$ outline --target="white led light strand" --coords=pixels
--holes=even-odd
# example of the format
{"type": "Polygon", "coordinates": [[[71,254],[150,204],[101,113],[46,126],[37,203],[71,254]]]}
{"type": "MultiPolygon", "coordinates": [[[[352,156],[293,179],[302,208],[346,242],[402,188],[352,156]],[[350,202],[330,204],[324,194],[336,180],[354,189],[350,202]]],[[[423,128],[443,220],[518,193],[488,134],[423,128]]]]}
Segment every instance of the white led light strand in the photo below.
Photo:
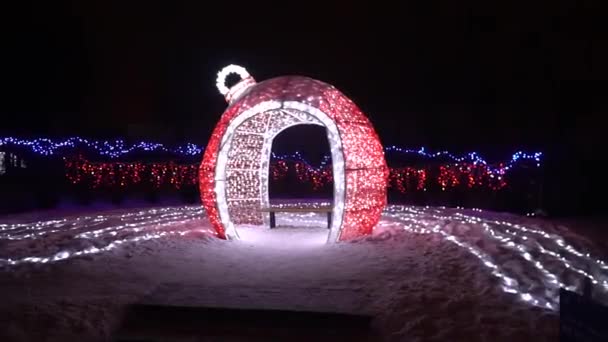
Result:
{"type": "MultiPolygon", "coordinates": [[[[565,243],[563,237],[504,221],[491,220],[480,217],[471,216],[458,212],[451,214],[454,210],[444,208],[428,208],[389,206],[385,212],[384,217],[401,220],[404,230],[420,233],[439,233],[447,240],[465,248],[474,255],[481,259],[486,266],[497,265],[493,262],[487,263],[487,257],[481,254],[478,247],[472,247],[453,234],[448,233],[435,224],[436,221],[465,223],[470,227],[479,227],[490,238],[500,243],[502,247],[516,252],[524,261],[541,272],[534,276],[539,278],[541,287],[536,295],[518,290],[518,282],[511,277],[510,286],[503,286],[503,291],[520,295],[521,299],[534,305],[555,310],[559,305],[558,300],[560,287],[571,291],[575,291],[580,288],[580,283],[566,284],[559,274],[570,270],[590,279],[593,284],[604,290],[604,296],[608,290],[608,273],[603,269],[604,262],[590,257],[589,253],[582,253],[565,243]],[[567,260],[559,253],[547,250],[532,236],[522,235],[526,233],[539,235],[541,239],[548,239],[561,249],[569,252],[579,258],[578,263],[590,267],[596,267],[596,271],[593,275],[574,265],[572,260],[567,260]],[[556,257],[561,261],[563,267],[556,272],[549,269],[556,267],[555,263],[543,263],[531,254],[537,252],[556,257]],[[428,229],[429,225],[436,229],[428,229]],[[521,239],[522,243],[514,240],[521,239]]],[[[505,274],[504,270],[493,274],[501,277],[505,274]]]]}
{"type": "Polygon", "coordinates": [[[112,214],[80,217],[34,222],[28,224],[20,223],[0,225],[6,231],[13,230],[12,234],[22,234],[20,235],[3,235],[0,239],[15,240],[26,238],[53,241],[56,237],[60,239],[81,240],[95,239],[97,247],[90,246],[85,248],[70,247],[48,256],[0,257],[0,266],[14,266],[27,263],[45,263],[66,260],[76,256],[101,253],[112,250],[123,244],[160,238],[168,236],[184,236],[191,233],[202,232],[211,236],[217,234],[208,229],[190,229],[185,224],[205,217],[203,210],[197,206],[157,208],[121,214],[112,214]],[[32,230],[37,232],[34,237],[24,233],[32,230]],[[104,228],[91,230],[99,225],[108,225],[104,228]],[[168,227],[174,227],[179,229],[164,230],[168,227]],[[15,229],[23,230],[15,233],[15,229]]]}
{"type": "MultiPolygon", "coordinates": [[[[551,310],[559,309],[559,289],[564,288],[571,291],[580,291],[582,278],[590,278],[598,300],[608,301],[608,273],[605,262],[575,247],[562,236],[525,225],[491,218],[491,213],[472,215],[460,209],[403,206],[391,205],[384,210],[379,227],[392,226],[413,234],[433,234],[459,247],[477,258],[488,272],[499,281],[497,285],[506,293],[513,294],[526,303],[551,310]],[[506,263],[520,263],[520,267],[513,268],[506,263]],[[455,229],[461,225],[467,226],[465,230],[455,229]],[[493,242],[488,250],[486,242],[493,242]],[[486,239],[479,244],[478,238],[486,239]]],[[[173,236],[183,236],[195,232],[202,232],[211,236],[216,233],[207,228],[193,229],[191,223],[204,217],[204,211],[197,206],[161,208],[56,219],[26,223],[0,223],[0,242],[9,241],[14,244],[13,250],[5,249],[0,256],[0,266],[9,267],[24,264],[58,262],[82,255],[104,253],[125,244],[173,236]],[[50,252],[40,251],[34,255],[26,249],[18,247],[23,239],[46,241],[39,248],[51,248],[50,252]],[[74,246],[69,243],[57,252],[56,247],[69,241],[75,241],[74,246]],[[95,241],[95,247],[86,242],[84,247],[76,241],[95,241]]],[[[278,225],[297,227],[325,227],[325,216],[318,213],[286,213],[278,216],[278,225]]],[[[324,207],[331,203],[301,203],[295,201],[284,203],[271,203],[277,207],[324,207]]]]}

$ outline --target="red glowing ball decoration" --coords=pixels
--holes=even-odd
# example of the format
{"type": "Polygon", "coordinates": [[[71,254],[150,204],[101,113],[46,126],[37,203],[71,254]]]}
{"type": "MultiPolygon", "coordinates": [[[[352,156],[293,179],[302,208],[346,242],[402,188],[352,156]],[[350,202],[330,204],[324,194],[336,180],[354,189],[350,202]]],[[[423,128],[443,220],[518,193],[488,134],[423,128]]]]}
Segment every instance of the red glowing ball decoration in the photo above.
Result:
{"type": "Polygon", "coordinates": [[[205,150],[199,173],[199,183],[202,202],[210,221],[221,238],[237,238],[238,234],[235,225],[242,224],[260,225],[268,221],[268,216],[258,209],[269,206],[268,189],[269,166],[272,141],[282,130],[295,125],[306,124],[320,125],[326,128],[331,151],[334,186],[333,220],[327,242],[347,240],[370,234],[379,220],[387,201],[387,188],[389,173],[382,145],[370,121],[352,101],[331,85],[307,77],[289,76],[275,78],[257,83],[244,68],[230,64],[218,74],[218,88],[229,103],[214,130],[205,150]],[[225,87],[225,77],[231,73],[237,73],[242,80],[231,88],[225,87]]]}

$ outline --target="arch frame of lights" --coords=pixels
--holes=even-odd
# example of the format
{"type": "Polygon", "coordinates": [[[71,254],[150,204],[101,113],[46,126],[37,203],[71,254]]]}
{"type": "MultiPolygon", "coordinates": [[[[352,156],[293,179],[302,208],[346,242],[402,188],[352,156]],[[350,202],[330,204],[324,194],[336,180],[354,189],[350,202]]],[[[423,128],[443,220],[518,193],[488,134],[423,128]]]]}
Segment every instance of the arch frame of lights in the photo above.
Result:
{"type": "MultiPolygon", "coordinates": [[[[332,223],[329,234],[328,241],[334,241],[339,238],[344,210],[345,183],[343,154],[340,135],[334,122],[326,114],[311,106],[293,101],[280,102],[276,101],[268,101],[260,104],[242,113],[230,123],[225,134],[222,139],[222,147],[219,153],[218,162],[215,171],[217,201],[221,220],[225,226],[228,237],[239,237],[228,212],[229,206],[226,194],[226,174],[229,155],[237,128],[247,121],[266,114],[278,110],[285,111],[290,109],[300,111],[307,116],[317,119],[319,123],[327,129],[331,156],[333,161],[332,166],[334,177],[334,199],[335,203],[332,213],[332,223]]],[[[270,153],[273,140],[280,132],[290,127],[302,124],[310,124],[300,121],[283,125],[271,134],[265,135],[262,150],[263,166],[259,169],[261,201],[261,207],[269,207],[269,195],[268,190],[270,153]]],[[[264,224],[268,224],[269,216],[264,214],[262,218],[264,224]]],[[[307,122],[314,122],[312,119],[307,122]]],[[[257,221],[252,223],[261,223],[257,221]]]]}
{"type": "Polygon", "coordinates": [[[237,224],[262,224],[268,221],[268,214],[261,213],[259,209],[268,206],[268,178],[272,141],[279,132],[289,127],[300,124],[316,124],[326,127],[331,151],[334,182],[334,202],[328,242],[346,240],[369,234],[379,219],[387,200],[388,170],[382,145],[371,123],[352,101],[333,87],[322,82],[301,76],[288,76],[271,79],[250,87],[240,98],[226,99],[230,104],[215,128],[205,151],[199,172],[199,183],[202,201],[211,222],[221,238],[238,239],[237,224]],[[280,112],[286,119],[273,120],[280,112]]]}

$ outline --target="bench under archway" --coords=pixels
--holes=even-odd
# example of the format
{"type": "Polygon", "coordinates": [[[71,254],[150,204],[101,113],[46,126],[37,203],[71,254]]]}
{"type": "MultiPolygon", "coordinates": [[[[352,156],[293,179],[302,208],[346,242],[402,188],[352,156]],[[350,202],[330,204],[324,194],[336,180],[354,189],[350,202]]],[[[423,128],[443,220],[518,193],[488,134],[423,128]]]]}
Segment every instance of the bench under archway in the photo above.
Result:
{"type": "Polygon", "coordinates": [[[218,73],[218,88],[230,103],[215,128],[205,150],[199,173],[199,183],[202,202],[212,225],[220,238],[239,238],[236,225],[243,224],[259,225],[268,220],[267,214],[258,210],[269,205],[268,187],[269,167],[272,142],[277,134],[289,127],[302,124],[320,125],[326,128],[331,153],[334,184],[334,202],[328,242],[346,240],[369,234],[378,221],[386,202],[386,192],[388,172],[382,145],[370,121],[352,101],[331,85],[307,77],[297,76],[283,76],[256,83],[243,67],[230,65],[218,73]],[[242,80],[230,89],[225,86],[225,77],[230,73],[238,73],[242,80]]]}

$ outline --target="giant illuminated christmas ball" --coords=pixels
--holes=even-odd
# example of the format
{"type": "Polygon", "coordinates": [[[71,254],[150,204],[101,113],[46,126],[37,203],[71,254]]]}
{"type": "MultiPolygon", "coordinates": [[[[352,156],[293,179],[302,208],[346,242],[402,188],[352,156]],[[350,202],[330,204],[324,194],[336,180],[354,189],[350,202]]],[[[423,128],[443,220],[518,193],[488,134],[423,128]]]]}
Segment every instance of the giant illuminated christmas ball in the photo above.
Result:
{"type": "Polygon", "coordinates": [[[238,238],[237,226],[241,224],[260,225],[268,222],[268,214],[259,210],[269,206],[268,182],[269,174],[269,164],[273,139],[282,131],[295,125],[310,124],[326,127],[331,152],[334,184],[334,196],[331,227],[328,236],[328,242],[348,240],[371,233],[385,207],[388,176],[388,170],[382,145],[370,121],[351,100],[331,85],[307,77],[297,76],[283,76],[257,83],[243,67],[230,65],[218,72],[217,87],[229,104],[215,128],[205,150],[199,173],[199,182],[202,202],[211,223],[220,238],[238,238]],[[237,84],[229,88],[225,84],[226,75],[237,73],[241,79],[237,84]]]}

